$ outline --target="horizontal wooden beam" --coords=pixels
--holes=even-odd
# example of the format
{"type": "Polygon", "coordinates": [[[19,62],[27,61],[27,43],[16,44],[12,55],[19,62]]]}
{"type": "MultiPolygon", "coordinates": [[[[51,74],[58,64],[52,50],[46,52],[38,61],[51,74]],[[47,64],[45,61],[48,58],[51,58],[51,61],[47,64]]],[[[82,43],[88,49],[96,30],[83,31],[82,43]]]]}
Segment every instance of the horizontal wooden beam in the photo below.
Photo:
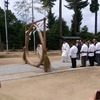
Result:
{"type": "Polygon", "coordinates": [[[31,26],[29,25],[35,24],[41,21],[46,20],[46,18],[42,18],[44,19],[41,19],[37,21],[30,23],[25,25],[24,27],[31,26]]]}

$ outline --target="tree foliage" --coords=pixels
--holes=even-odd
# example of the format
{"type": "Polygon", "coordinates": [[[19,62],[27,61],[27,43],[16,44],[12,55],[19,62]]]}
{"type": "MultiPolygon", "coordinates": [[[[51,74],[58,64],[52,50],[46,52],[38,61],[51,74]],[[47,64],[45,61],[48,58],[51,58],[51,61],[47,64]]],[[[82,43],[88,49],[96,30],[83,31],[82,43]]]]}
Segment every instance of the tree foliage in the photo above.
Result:
{"type": "Polygon", "coordinates": [[[47,17],[48,23],[47,24],[47,28],[50,29],[55,22],[56,18],[57,17],[53,15],[55,14],[51,12],[51,9],[48,13],[47,17]]]}
{"type": "MultiPolygon", "coordinates": [[[[55,50],[60,49],[59,40],[60,39],[61,39],[61,36],[60,38],[58,33],[59,33],[59,29],[58,31],[59,27],[59,19],[57,19],[50,29],[50,30],[47,31],[47,48],[53,50],[55,50]]],[[[63,36],[69,36],[70,35],[69,28],[66,24],[66,23],[62,18],[62,24],[63,28],[62,26],[63,30],[62,28],[63,32],[63,36]]]]}
{"type": "Polygon", "coordinates": [[[47,27],[49,30],[52,26],[54,22],[55,23],[56,16],[55,18],[54,13],[52,13],[52,8],[55,4],[53,3],[57,0],[40,0],[41,3],[42,1],[43,8],[49,8],[47,16],[48,20],[47,18],[48,24],[47,22],[47,27]]]}
{"type": "MultiPolygon", "coordinates": [[[[21,41],[23,41],[24,37],[23,39],[24,35],[23,36],[22,38],[21,35],[22,34],[21,31],[23,27],[23,25],[20,20],[17,19],[15,15],[10,11],[12,10],[7,10],[7,19],[8,33],[8,41],[9,49],[14,48],[12,47],[17,48],[22,48],[23,45],[21,41]]],[[[6,44],[6,40],[5,25],[5,19],[4,12],[2,8],[0,8],[0,27],[1,39],[2,41],[1,42],[5,44],[6,44]]]]}
{"type": "Polygon", "coordinates": [[[72,33],[72,36],[76,36],[77,31],[79,33],[80,32],[80,25],[82,24],[82,20],[83,18],[82,18],[82,11],[81,11],[84,8],[90,3],[88,3],[88,0],[82,1],[82,0],[66,0],[66,2],[68,2],[68,5],[65,5],[65,7],[69,9],[74,11],[73,18],[71,22],[72,22],[72,25],[71,25],[71,33],[72,33]],[[76,28],[76,31],[75,31],[75,28],[76,28]],[[75,32],[76,32],[76,33],[75,32]]]}
{"type": "MultiPolygon", "coordinates": [[[[5,26],[5,18],[4,20],[5,16],[4,18],[4,12],[2,8],[0,8],[0,31],[1,37],[1,41],[4,41],[4,35],[3,35],[5,31],[4,32],[5,26]]],[[[0,44],[1,44],[1,43],[0,42],[0,44]]]]}
{"type": "Polygon", "coordinates": [[[99,7],[98,0],[92,0],[91,4],[90,5],[90,10],[93,14],[94,13],[99,10],[99,7]]]}
{"type": "Polygon", "coordinates": [[[77,12],[78,19],[77,17],[77,22],[76,22],[75,21],[75,13],[72,17],[73,19],[71,21],[71,35],[74,36],[76,36],[79,32],[80,34],[80,27],[82,23],[82,18],[83,20],[82,15],[82,13],[79,9],[77,12]],[[76,34],[75,31],[75,23],[76,23],[76,30],[76,34]]]}
{"type": "Polygon", "coordinates": [[[55,4],[53,3],[57,0],[39,0],[42,2],[43,6],[43,7],[47,7],[52,8],[55,4]]]}
{"type": "Polygon", "coordinates": [[[79,35],[78,36],[82,38],[84,40],[92,40],[94,37],[93,33],[89,33],[88,31],[88,27],[86,25],[84,26],[83,26],[81,30],[79,35]]]}
{"type": "MultiPolygon", "coordinates": [[[[48,22],[47,25],[48,30],[46,32],[47,39],[45,40],[47,40],[46,45],[47,43],[47,48],[50,50],[55,50],[60,49],[59,43],[61,38],[59,35],[59,19],[55,19],[58,17],[54,16],[54,13],[52,13],[52,9],[50,9],[54,6],[54,2],[57,0],[41,0],[41,3],[43,3],[45,7],[50,8],[48,7],[52,7],[48,10],[47,19],[48,22]]],[[[11,10],[8,10],[7,12],[7,16],[8,32],[8,39],[9,49],[15,48],[16,49],[23,48],[25,39],[24,37],[25,33],[24,35],[24,29],[22,21],[18,20],[14,14],[14,13],[11,12],[11,10]]],[[[83,39],[89,40],[93,38],[95,35],[93,33],[89,33],[88,31],[88,27],[86,26],[82,27],[82,29],[80,29],[80,25],[82,24],[82,13],[81,9],[82,9],[88,5],[88,4],[87,0],[86,1],[78,0],[77,1],[77,18],[78,16],[77,21],[77,32],[79,32],[81,33],[76,35],[80,36],[83,39]]],[[[4,10],[0,8],[0,33],[1,39],[0,37],[0,42],[5,43],[6,45],[6,41],[5,26],[5,21],[4,10]]],[[[62,20],[62,36],[70,36],[74,34],[70,34],[74,32],[75,20],[75,14],[71,17],[73,18],[72,21],[71,29],[69,31],[69,28],[64,20],[63,18],[62,20]]],[[[22,2],[26,4],[24,4],[21,6],[21,4],[18,5],[17,3],[17,7],[20,6],[23,7],[23,8],[19,8],[21,9],[19,10],[28,11],[28,9],[29,6],[29,10],[31,7],[31,3],[29,4],[25,3],[27,2],[26,0],[22,0],[18,2],[23,3],[21,2],[24,1],[22,2]],[[25,7],[26,8],[27,8],[26,10],[24,9],[24,6],[28,6],[27,7],[25,7]]],[[[71,10],[71,9],[75,11],[74,4],[75,3],[74,0],[65,0],[70,3],[68,4],[70,5],[66,6],[66,7],[71,10]]],[[[30,42],[29,43],[29,49],[31,49],[32,50],[34,46],[33,33],[30,38],[31,38],[30,42]]],[[[38,35],[37,33],[35,37],[36,41],[36,42],[40,42],[38,35]]],[[[100,37],[100,32],[98,32],[97,36],[100,37]]],[[[38,2],[36,0],[34,1],[38,2]]],[[[27,13],[28,15],[30,14],[28,13],[27,13]]],[[[20,11],[19,14],[21,13],[20,11]]],[[[0,44],[1,46],[1,43],[0,44]]]]}

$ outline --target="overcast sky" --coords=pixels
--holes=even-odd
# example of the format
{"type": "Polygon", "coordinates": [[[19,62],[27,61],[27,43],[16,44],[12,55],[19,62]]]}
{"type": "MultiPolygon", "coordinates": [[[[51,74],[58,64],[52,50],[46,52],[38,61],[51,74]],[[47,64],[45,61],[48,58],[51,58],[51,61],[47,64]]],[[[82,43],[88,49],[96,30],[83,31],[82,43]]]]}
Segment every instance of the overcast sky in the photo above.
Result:
{"type": "MultiPolygon", "coordinates": [[[[85,26],[86,24],[89,30],[89,32],[93,32],[94,34],[94,29],[95,21],[94,23],[95,15],[95,14],[90,12],[89,7],[88,5],[86,8],[82,10],[83,12],[82,11],[83,17],[82,23],[81,27],[85,26]]],[[[66,3],[65,0],[62,0],[62,4],[63,8],[62,9],[62,16],[65,21],[66,21],[68,26],[70,27],[71,23],[72,15],[73,15],[73,11],[69,10],[68,9],[64,7],[63,5],[67,5],[67,1],[66,3]]],[[[54,7],[52,11],[56,14],[54,15],[58,17],[59,15],[59,0],[57,0],[56,5],[54,7]]],[[[45,16],[41,14],[36,12],[37,11],[34,11],[35,21],[43,18],[45,16]]],[[[21,1],[19,0],[8,0],[10,4],[9,5],[9,9],[12,10],[13,14],[15,11],[13,9],[14,2],[17,1],[21,1]]],[[[97,30],[99,33],[100,29],[100,9],[98,12],[98,25],[96,26],[98,26],[97,30]]],[[[4,0],[0,0],[0,7],[4,8],[4,0]]],[[[98,0],[99,5],[100,4],[100,0],[98,0]]],[[[89,1],[90,4],[91,2],[91,0],[87,0],[89,1]]],[[[31,23],[31,18],[30,21],[31,23]]]]}

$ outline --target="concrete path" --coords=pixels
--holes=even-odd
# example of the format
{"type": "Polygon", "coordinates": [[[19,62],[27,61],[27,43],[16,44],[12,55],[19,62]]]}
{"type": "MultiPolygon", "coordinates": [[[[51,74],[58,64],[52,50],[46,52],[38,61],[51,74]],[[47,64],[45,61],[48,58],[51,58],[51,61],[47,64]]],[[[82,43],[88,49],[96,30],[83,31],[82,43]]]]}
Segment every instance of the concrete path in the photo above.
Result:
{"type": "MultiPolygon", "coordinates": [[[[50,72],[45,73],[43,69],[43,66],[40,66],[40,68],[35,67],[28,64],[16,64],[6,65],[0,66],[0,81],[4,81],[12,79],[22,78],[34,76],[46,74],[50,73],[48,74],[61,71],[69,70],[67,69],[73,70],[73,68],[71,68],[71,61],[69,61],[66,63],[62,63],[61,60],[56,60],[58,61],[52,61],[51,63],[51,67],[52,71],[50,72]]],[[[79,60],[77,60],[77,65],[81,66],[79,65],[81,65],[81,61],[79,60]]]]}
{"type": "MultiPolygon", "coordinates": [[[[11,65],[6,65],[0,66],[0,76],[3,75],[16,74],[26,72],[40,72],[38,71],[43,72],[43,66],[40,66],[40,68],[32,66],[28,64],[9,64],[11,65]]],[[[63,67],[70,68],[71,66],[71,61],[69,61],[66,63],[63,62],[63,63],[59,60],[57,61],[55,61],[51,62],[51,68],[54,69],[60,68],[63,67]]],[[[80,60],[77,61],[79,65],[80,61],[80,60]]]]}

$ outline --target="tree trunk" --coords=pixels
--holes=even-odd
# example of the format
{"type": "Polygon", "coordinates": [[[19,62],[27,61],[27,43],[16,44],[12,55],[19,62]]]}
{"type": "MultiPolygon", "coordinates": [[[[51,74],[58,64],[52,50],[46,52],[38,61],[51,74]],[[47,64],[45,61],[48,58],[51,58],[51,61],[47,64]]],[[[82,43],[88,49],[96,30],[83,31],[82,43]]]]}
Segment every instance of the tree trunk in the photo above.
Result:
{"type": "Polygon", "coordinates": [[[95,35],[97,35],[97,10],[95,13],[95,35]]]}
{"type": "Polygon", "coordinates": [[[0,34],[0,52],[2,47],[1,44],[1,32],[0,34]]]}
{"type": "MultiPolygon", "coordinates": [[[[59,33],[59,35],[61,38],[62,34],[62,0],[59,0],[59,30],[60,28],[59,33]]],[[[60,50],[61,49],[62,41],[60,38],[60,50]]]]}
{"type": "Polygon", "coordinates": [[[74,5],[75,3],[74,10],[75,14],[74,25],[74,36],[76,36],[77,30],[77,2],[78,1],[74,0],[74,5]]]}

